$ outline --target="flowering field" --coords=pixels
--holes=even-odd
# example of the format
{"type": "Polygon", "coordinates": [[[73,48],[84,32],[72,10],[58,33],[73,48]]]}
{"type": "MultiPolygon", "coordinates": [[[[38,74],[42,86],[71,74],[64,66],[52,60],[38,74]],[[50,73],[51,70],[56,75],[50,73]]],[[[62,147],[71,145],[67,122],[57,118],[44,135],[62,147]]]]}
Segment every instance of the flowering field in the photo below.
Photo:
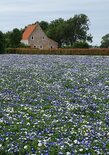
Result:
{"type": "Polygon", "coordinates": [[[109,154],[109,57],[85,56],[72,56],[28,55],[0,55],[0,126],[0,155],[71,155],[105,155],[109,154]]]}

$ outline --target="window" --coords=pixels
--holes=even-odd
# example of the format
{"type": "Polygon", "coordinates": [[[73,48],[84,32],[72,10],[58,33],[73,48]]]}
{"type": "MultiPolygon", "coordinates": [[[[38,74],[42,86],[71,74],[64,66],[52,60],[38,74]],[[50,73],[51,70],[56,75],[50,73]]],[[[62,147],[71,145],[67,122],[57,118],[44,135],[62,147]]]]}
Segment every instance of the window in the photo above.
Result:
{"type": "Polygon", "coordinates": [[[34,40],[34,36],[32,36],[31,39],[34,40]]]}
{"type": "Polygon", "coordinates": [[[44,37],[43,35],[43,39],[46,39],[44,37]]]}
{"type": "Polygon", "coordinates": [[[44,48],[42,47],[44,46],[40,45],[40,49],[44,48]]]}

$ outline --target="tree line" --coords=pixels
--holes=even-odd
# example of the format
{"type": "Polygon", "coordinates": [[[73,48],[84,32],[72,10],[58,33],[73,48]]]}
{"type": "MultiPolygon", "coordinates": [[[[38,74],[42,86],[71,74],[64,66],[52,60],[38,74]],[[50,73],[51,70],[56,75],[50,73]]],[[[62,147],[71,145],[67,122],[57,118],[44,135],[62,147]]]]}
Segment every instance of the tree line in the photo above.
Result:
{"type": "MultiPolygon", "coordinates": [[[[64,48],[88,48],[90,42],[91,44],[93,36],[89,33],[88,33],[90,25],[90,21],[86,15],[84,14],[80,14],[78,15],[73,16],[75,17],[70,18],[67,20],[65,20],[61,18],[54,20],[49,23],[50,22],[44,21],[38,22],[48,37],[58,42],[59,46],[59,47],[64,48]]],[[[16,28],[11,31],[5,32],[7,33],[2,33],[2,31],[0,31],[0,53],[4,52],[6,48],[10,48],[25,47],[25,45],[20,42],[22,37],[22,35],[26,27],[24,29],[20,29],[16,28]]],[[[99,46],[105,48],[109,47],[109,34],[106,35],[102,37],[101,46],[99,46]]]]}
{"type": "Polygon", "coordinates": [[[21,46],[21,43],[20,43],[22,36],[22,30],[20,30],[16,28],[11,31],[7,31],[9,32],[3,33],[4,32],[0,31],[0,53],[4,53],[6,48],[16,48],[21,46]]]}
{"type": "Polygon", "coordinates": [[[88,34],[89,26],[90,26],[90,22],[87,16],[83,14],[78,14],[80,15],[75,15],[74,17],[67,20],[65,20],[61,18],[51,21],[51,23],[50,24],[46,22],[43,21],[39,23],[42,28],[43,30],[44,28],[46,35],[47,33],[47,36],[54,40],[58,42],[60,48],[61,47],[65,46],[70,47],[74,47],[76,43],[77,46],[77,42],[82,42],[86,47],[88,46],[87,41],[90,42],[92,42],[92,38],[91,34],[88,34]]]}

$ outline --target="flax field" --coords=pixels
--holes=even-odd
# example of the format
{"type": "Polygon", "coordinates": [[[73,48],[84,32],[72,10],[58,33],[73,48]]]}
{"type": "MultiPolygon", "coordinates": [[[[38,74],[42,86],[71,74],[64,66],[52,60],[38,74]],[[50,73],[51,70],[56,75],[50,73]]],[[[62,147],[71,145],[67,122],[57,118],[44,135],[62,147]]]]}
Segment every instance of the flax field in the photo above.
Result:
{"type": "Polygon", "coordinates": [[[109,56],[92,56],[48,55],[29,55],[9,54],[0,55],[0,155],[109,155],[109,56]]]}

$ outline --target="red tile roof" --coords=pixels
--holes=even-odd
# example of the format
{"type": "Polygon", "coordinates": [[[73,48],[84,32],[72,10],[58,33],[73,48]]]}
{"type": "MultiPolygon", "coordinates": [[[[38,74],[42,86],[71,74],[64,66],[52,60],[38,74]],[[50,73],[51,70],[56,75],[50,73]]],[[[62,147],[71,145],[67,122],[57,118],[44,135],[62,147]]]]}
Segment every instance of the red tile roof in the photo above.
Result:
{"type": "Polygon", "coordinates": [[[25,30],[22,37],[22,40],[28,40],[29,37],[36,27],[36,23],[35,25],[29,25],[25,30]]]}

